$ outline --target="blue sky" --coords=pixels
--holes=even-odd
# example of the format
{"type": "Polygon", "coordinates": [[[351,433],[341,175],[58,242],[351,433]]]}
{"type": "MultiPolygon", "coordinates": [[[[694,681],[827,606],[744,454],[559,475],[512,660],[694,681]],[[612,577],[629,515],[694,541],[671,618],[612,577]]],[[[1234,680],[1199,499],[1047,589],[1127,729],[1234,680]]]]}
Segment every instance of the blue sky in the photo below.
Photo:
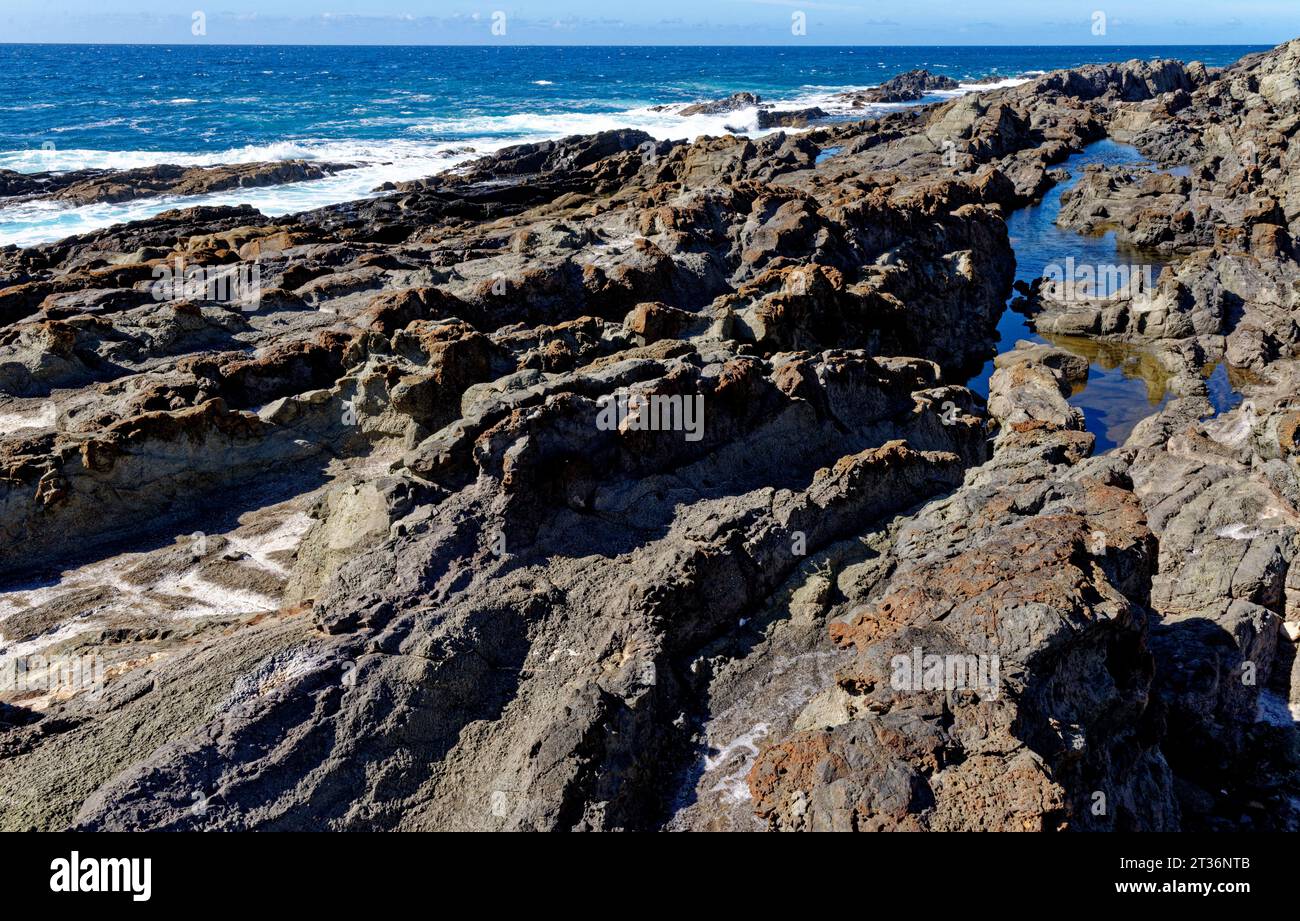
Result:
{"type": "Polygon", "coordinates": [[[259,44],[770,44],[793,43],[874,45],[993,44],[1273,44],[1300,35],[1300,0],[895,0],[486,0],[480,3],[451,0],[0,0],[0,42],[89,42],[259,44]],[[805,35],[792,34],[796,13],[804,14],[805,35]],[[1093,34],[1097,13],[1105,13],[1105,35],[1093,34]],[[195,13],[203,13],[204,34],[194,35],[195,13]],[[492,33],[493,22],[504,23],[504,35],[492,33]]]}

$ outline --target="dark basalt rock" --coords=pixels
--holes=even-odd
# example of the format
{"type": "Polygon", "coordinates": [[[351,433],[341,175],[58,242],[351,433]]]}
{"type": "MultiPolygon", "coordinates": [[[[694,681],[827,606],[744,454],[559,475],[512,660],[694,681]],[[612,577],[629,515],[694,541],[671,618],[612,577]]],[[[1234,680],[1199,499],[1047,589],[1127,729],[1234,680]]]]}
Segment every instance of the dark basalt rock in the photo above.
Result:
{"type": "Polygon", "coordinates": [[[20,201],[49,200],[75,205],[124,202],[140,198],[168,195],[196,195],[236,188],[249,188],[287,184],[318,179],[355,168],[353,164],[325,163],[292,160],[204,167],[185,167],[167,164],[124,170],[82,170],[57,173],[16,174],[0,170],[0,198],[13,197],[20,201]]]}
{"type": "Polygon", "coordinates": [[[778,110],[760,109],[758,113],[758,128],[767,129],[778,127],[806,127],[809,123],[827,118],[827,113],[818,106],[795,110],[778,110]]]}
{"type": "Polygon", "coordinates": [[[866,90],[843,94],[841,98],[852,103],[856,107],[873,103],[896,103],[917,101],[935,91],[946,90],[956,90],[959,86],[958,82],[946,76],[932,74],[922,68],[900,74],[885,81],[880,85],[866,90]]]}
{"type": "MultiPolygon", "coordinates": [[[[1091,66],[868,121],[666,144],[630,130],[511,147],[439,176],[391,185],[377,197],[272,219],[249,208],[191,208],[0,256],[0,580],[4,640],[53,655],[98,654],[108,667],[102,693],[0,693],[0,827],[108,829],[1059,829],[1296,828],[1293,682],[1300,590],[1294,294],[1296,213],[1288,139],[1297,101],[1293,45],[1216,74],[1170,61],[1091,66]],[[1189,253],[1159,280],[1158,311],[1064,299],[1040,281],[1017,289],[1040,330],[1055,322],[1096,340],[1145,341],[1178,396],[1101,457],[1068,397],[1089,372],[1079,357],[1041,343],[998,355],[986,402],[961,384],[990,355],[1015,271],[1004,215],[1059,181],[1054,166],[1108,132],[1181,157],[1188,176],[1096,170],[1067,196],[1063,220],[1189,253]],[[152,282],[177,261],[208,271],[257,268],[261,297],[242,301],[172,297],[152,282]],[[913,652],[999,661],[990,685],[952,689],[895,682],[894,657],[913,652]],[[1252,365],[1248,402],[1214,417],[1200,371],[1224,358],[1252,365]],[[1253,138],[1269,145],[1257,164],[1237,164],[1223,145],[1253,138]]],[[[885,92],[914,95],[951,87],[928,74],[904,74],[885,92]]],[[[159,167],[150,183],[239,181],[240,168],[183,179],[159,167]]],[[[0,175],[11,195],[49,194],[52,181],[0,175]]],[[[771,125],[820,118],[759,108],[771,125]]],[[[743,93],[708,112],[762,105],[743,93]]],[[[117,194],[97,177],[75,195],[117,194]]]]}
{"type": "Polygon", "coordinates": [[[762,101],[759,95],[747,92],[739,92],[723,99],[688,105],[678,110],[678,114],[685,117],[703,115],[723,114],[746,108],[758,106],[762,101]]]}

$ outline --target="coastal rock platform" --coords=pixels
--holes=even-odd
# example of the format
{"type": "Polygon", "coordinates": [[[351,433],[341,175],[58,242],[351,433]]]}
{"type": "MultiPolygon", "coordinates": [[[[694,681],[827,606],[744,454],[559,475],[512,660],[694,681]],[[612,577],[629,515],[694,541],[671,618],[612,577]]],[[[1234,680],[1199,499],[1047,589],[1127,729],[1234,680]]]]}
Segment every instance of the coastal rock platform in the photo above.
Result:
{"type": "MultiPolygon", "coordinates": [[[[668,142],[628,129],[511,147],[436,176],[390,185],[371,198],[272,219],[247,206],[186,208],[44,245],[0,248],[0,663],[93,657],[103,671],[93,688],[0,689],[0,829],[662,830],[1296,830],[1300,612],[1300,327],[1296,320],[1300,202],[1289,141],[1300,121],[1300,40],[1221,71],[1174,61],[1134,61],[1062,71],[860,121],[820,124],[816,113],[769,113],[797,131],[668,142]],[[1027,342],[996,357],[985,400],[970,385],[994,352],[1017,266],[1004,218],[1054,187],[1065,159],[1105,137],[1137,145],[1152,165],[1087,170],[1063,197],[1062,225],[1119,239],[1170,262],[1141,302],[1036,284],[1020,292],[1035,330],[1148,347],[1176,394],[1104,454],[1069,396],[1087,383],[1088,362],[1057,345],[1027,342]],[[1211,404],[1203,370],[1221,363],[1244,399],[1220,412],[1211,404]]],[[[0,176],[0,195],[94,202],[311,177],[322,165],[292,163],[86,176],[0,176]]],[[[912,73],[885,88],[909,101],[947,86],[912,73]]]]}

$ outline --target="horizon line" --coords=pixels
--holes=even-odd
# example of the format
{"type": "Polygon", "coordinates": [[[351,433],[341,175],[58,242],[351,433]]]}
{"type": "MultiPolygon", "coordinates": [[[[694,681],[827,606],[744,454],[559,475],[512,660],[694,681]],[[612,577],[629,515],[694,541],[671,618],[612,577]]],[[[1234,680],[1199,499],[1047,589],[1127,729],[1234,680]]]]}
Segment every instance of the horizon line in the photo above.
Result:
{"type": "Polygon", "coordinates": [[[139,47],[426,47],[435,48],[597,48],[601,47],[690,48],[1092,48],[1099,49],[1133,47],[1274,47],[1293,41],[1295,37],[1274,42],[1127,42],[1112,44],[1089,43],[1085,44],[1069,43],[1014,43],[858,44],[762,43],[754,44],[732,43],[619,43],[609,42],[587,43],[551,43],[533,42],[493,43],[449,42],[444,43],[342,42],[316,43],[274,42],[256,43],[210,42],[150,42],[90,41],[78,42],[58,41],[0,42],[0,47],[48,46],[52,47],[67,46],[87,47],[104,46],[139,47]]]}

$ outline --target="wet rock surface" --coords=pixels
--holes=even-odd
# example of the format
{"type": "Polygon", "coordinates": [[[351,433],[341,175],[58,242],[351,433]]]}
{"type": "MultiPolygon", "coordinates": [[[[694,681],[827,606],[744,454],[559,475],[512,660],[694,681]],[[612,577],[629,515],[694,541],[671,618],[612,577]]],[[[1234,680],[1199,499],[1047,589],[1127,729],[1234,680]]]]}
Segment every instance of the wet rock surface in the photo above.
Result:
{"type": "Polygon", "coordinates": [[[955,829],[1048,830],[1294,829],[1294,644],[1300,617],[1297,375],[1290,213],[1283,182],[1294,45],[1218,73],[1169,61],[1086,67],[871,120],[768,135],[668,143],[628,130],[509,148],[440,176],[394,185],[375,198],[272,219],[247,207],[193,208],[0,256],[0,665],[23,662],[23,680],[0,688],[0,826],[13,829],[955,829]],[[963,385],[992,352],[1015,264],[1003,217],[1061,180],[1056,164],[1107,134],[1133,141],[1165,167],[1179,154],[1190,174],[1089,171],[1072,191],[1061,221],[1178,256],[1139,304],[1041,284],[1022,292],[1038,327],[1150,345],[1179,395],[1103,456],[1067,396],[1086,381],[1088,365],[1062,349],[1029,343],[998,357],[986,403],[963,385]],[[1201,371],[1215,361],[1251,370],[1242,405],[1215,415],[1201,371]],[[1270,165],[1253,179],[1224,167],[1223,140],[1268,136],[1270,165]],[[58,682],[49,664],[88,656],[103,668],[91,686],[58,682]]]}

